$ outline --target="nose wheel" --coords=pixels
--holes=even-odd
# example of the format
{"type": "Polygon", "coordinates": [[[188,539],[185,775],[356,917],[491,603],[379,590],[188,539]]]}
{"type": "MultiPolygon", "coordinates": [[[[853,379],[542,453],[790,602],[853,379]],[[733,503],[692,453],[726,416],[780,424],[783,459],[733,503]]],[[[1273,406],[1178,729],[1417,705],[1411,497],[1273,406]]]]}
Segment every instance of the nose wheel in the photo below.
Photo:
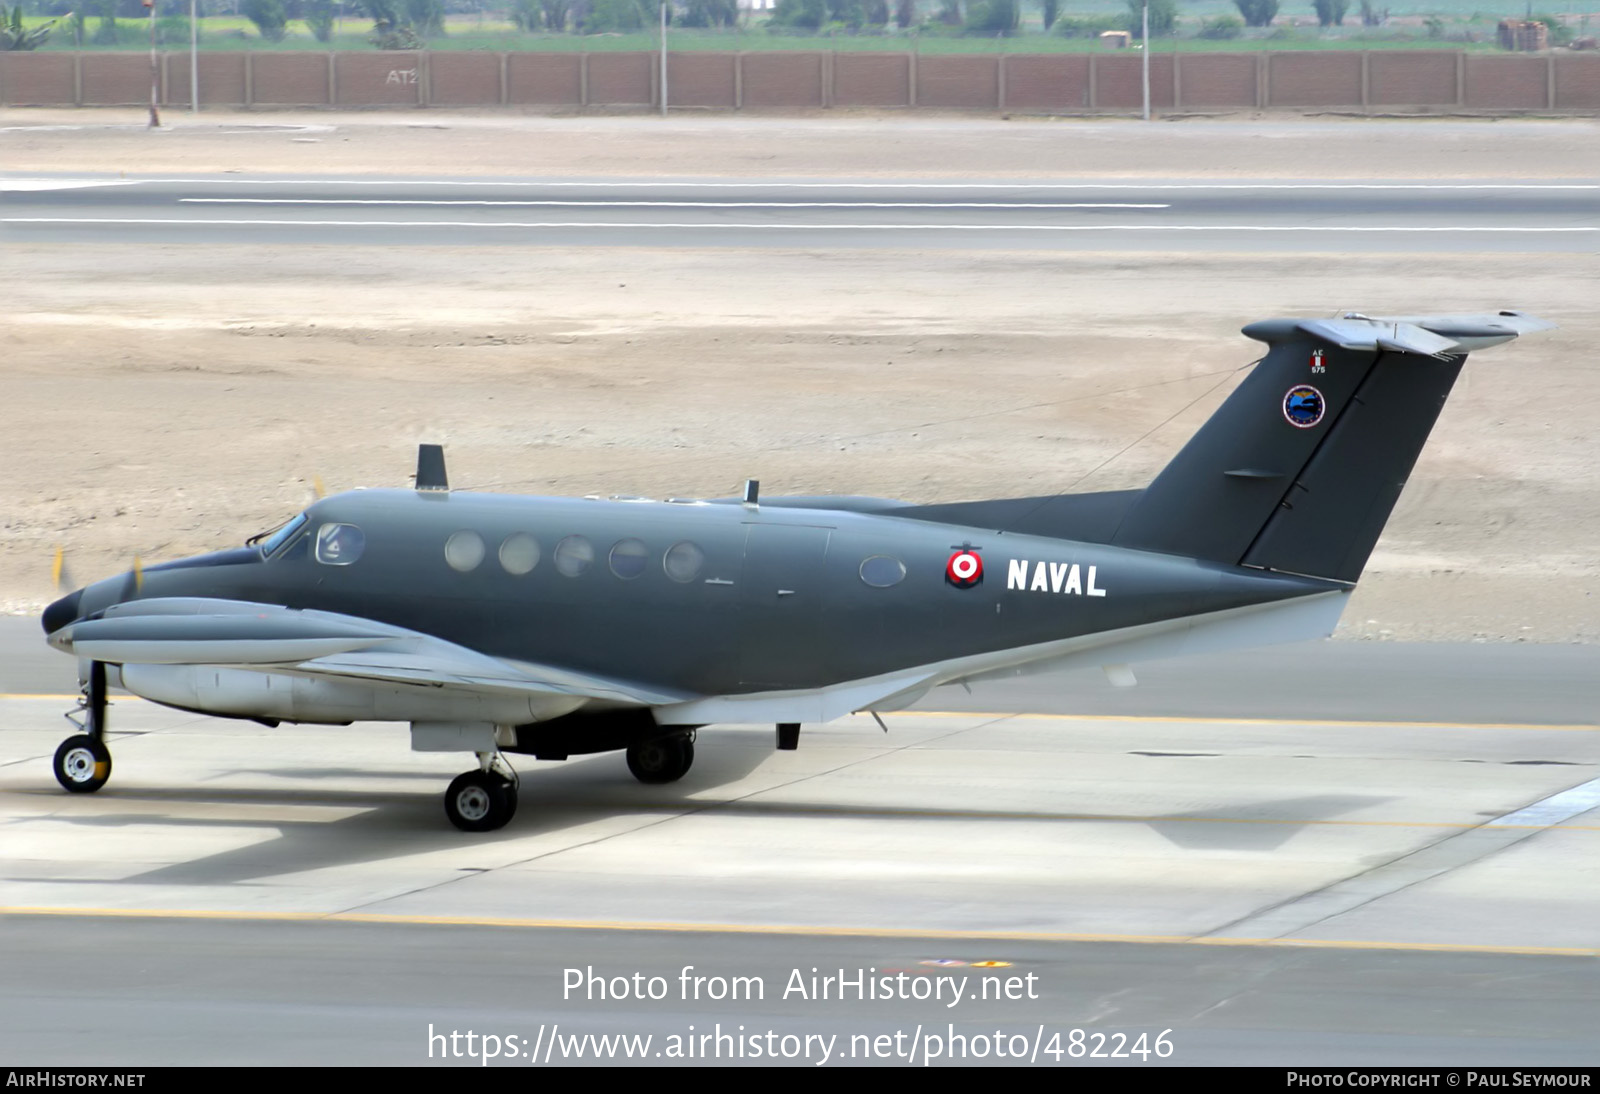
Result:
{"type": "Polygon", "coordinates": [[[54,758],[54,771],[57,781],[68,791],[78,793],[90,793],[98,790],[109,780],[112,767],[111,755],[103,740],[86,734],[67,738],[59,747],[54,758]]]}

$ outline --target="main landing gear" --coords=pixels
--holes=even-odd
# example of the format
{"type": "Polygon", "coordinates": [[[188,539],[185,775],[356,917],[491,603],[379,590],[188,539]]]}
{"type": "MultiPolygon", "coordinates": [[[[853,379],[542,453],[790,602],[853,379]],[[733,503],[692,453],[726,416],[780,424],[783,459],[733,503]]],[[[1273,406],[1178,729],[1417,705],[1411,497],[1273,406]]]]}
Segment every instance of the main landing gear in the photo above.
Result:
{"type": "Polygon", "coordinates": [[[53,763],[55,777],[63,788],[73,793],[90,793],[98,790],[109,780],[112,768],[111,754],[104,740],[106,721],[106,672],[104,662],[91,663],[89,678],[79,707],[66,715],[67,719],[85,732],[65,739],[56,751],[53,763]],[[81,713],[83,717],[81,722],[76,716],[81,713]]]}
{"type": "Polygon", "coordinates": [[[457,775],[445,793],[444,806],[447,817],[459,829],[469,832],[486,832],[504,827],[515,815],[518,799],[518,776],[499,753],[479,753],[480,769],[457,775]]]}
{"type": "Polygon", "coordinates": [[[642,784],[663,784],[676,781],[688,772],[693,763],[695,731],[690,731],[657,737],[631,745],[626,750],[626,759],[630,771],[642,784]]]}

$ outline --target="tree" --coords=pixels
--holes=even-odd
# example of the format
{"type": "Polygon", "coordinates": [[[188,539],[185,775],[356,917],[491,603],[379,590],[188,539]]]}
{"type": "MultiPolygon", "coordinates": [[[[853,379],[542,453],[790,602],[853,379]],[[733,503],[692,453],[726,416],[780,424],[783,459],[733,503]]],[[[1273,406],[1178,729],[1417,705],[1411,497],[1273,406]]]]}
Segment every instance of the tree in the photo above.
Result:
{"type": "Polygon", "coordinates": [[[699,28],[728,27],[737,25],[738,13],[736,0],[687,0],[683,15],[678,20],[679,26],[699,28]]]}
{"type": "Polygon", "coordinates": [[[914,23],[916,10],[915,5],[915,0],[896,0],[894,18],[896,26],[901,29],[907,29],[914,23]]]}
{"type": "Polygon", "coordinates": [[[1054,23],[1059,12],[1059,0],[1040,0],[1040,8],[1043,31],[1048,31],[1054,23]]]}
{"type": "Polygon", "coordinates": [[[407,21],[421,37],[438,37],[444,34],[444,10],[442,0],[404,0],[405,12],[407,21]]]}
{"type": "Polygon", "coordinates": [[[825,0],[827,15],[827,22],[841,25],[852,30],[860,28],[866,22],[866,12],[863,0],[825,0]]]}
{"type": "Polygon", "coordinates": [[[820,28],[827,18],[827,11],[825,0],[778,0],[771,22],[774,26],[793,29],[814,30],[820,28]]]}
{"type": "Polygon", "coordinates": [[[995,37],[1011,34],[1017,29],[1020,13],[1017,0],[974,0],[969,5],[963,33],[971,35],[995,37]]]}
{"type": "Polygon", "coordinates": [[[243,0],[240,7],[241,13],[253,23],[264,40],[272,42],[283,41],[287,32],[287,17],[282,0],[243,0]]]}
{"type": "Polygon", "coordinates": [[[644,28],[646,21],[646,14],[639,0],[593,0],[582,30],[586,34],[638,31],[644,28]]]}
{"type": "Polygon", "coordinates": [[[1270,25],[1278,12],[1280,0],[1233,0],[1248,27],[1265,27],[1270,25]]]}
{"type": "Polygon", "coordinates": [[[303,19],[308,29],[317,41],[327,43],[331,38],[336,12],[336,0],[309,0],[306,6],[303,19]]]}
{"type": "Polygon", "coordinates": [[[549,31],[564,32],[572,15],[572,7],[571,0],[540,0],[540,7],[542,11],[544,28],[549,31]]]}
{"type": "Polygon", "coordinates": [[[120,40],[120,32],[116,18],[115,0],[90,0],[99,21],[91,37],[91,42],[96,45],[114,45],[120,40]]]}
{"type": "MultiPolygon", "coordinates": [[[[1177,7],[1176,0],[1149,0],[1149,24],[1151,36],[1170,36],[1174,31],[1177,15],[1177,7]]],[[[1135,39],[1141,38],[1145,0],[1126,0],[1129,13],[1127,26],[1135,39]]]]}
{"type": "Polygon", "coordinates": [[[515,28],[525,32],[532,32],[538,30],[542,24],[542,12],[537,0],[513,0],[508,12],[509,18],[515,28]]]}
{"type": "Polygon", "coordinates": [[[1341,25],[1349,6],[1349,0],[1313,0],[1313,5],[1317,14],[1320,26],[1327,27],[1341,25]]]}

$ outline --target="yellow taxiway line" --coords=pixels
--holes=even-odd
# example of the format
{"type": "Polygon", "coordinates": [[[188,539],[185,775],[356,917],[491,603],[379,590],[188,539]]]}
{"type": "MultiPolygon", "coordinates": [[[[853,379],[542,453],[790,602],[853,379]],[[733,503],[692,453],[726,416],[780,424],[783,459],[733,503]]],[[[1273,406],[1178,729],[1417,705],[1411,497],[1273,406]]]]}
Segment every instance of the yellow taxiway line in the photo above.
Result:
{"type": "Polygon", "coordinates": [[[307,922],[405,926],[442,926],[585,931],[871,938],[985,942],[1099,943],[1274,948],[1293,948],[1600,957],[1600,947],[1569,947],[1491,944],[1173,935],[1137,935],[1083,932],[847,927],[822,925],[697,923],[645,921],[598,921],[480,916],[442,916],[339,912],[280,912],[177,909],[36,906],[0,906],[0,916],[173,919],[248,922],[307,922]]]}

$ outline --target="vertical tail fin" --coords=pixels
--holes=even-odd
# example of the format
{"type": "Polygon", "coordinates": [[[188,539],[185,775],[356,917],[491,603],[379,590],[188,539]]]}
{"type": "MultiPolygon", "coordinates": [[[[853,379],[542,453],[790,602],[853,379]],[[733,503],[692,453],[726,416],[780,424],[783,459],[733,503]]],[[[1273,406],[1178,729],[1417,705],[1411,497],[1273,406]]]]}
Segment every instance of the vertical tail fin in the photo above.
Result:
{"type": "Polygon", "coordinates": [[[1111,540],[1118,545],[1349,582],[1359,576],[1469,352],[1553,325],[1513,311],[1492,315],[1377,319],[1354,315],[1335,320],[1270,320],[1246,326],[1244,334],[1269,344],[1269,353],[1130,508],[1111,540]]]}

